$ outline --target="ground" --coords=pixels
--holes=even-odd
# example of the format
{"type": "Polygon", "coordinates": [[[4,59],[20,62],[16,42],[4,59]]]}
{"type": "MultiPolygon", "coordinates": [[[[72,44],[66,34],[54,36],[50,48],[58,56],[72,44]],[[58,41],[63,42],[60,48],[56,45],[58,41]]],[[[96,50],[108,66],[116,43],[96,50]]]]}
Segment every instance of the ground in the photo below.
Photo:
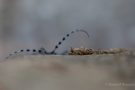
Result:
{"type": "MultiPolygon", "coordinates": [[[[115,49],[107,50],[107,53],[100,53],[106,50],[91,50],[89,51],[93,53],[89,55],[45,55],[47,56],[39,55],[35,56],[33,55],[14,57],[16,58],[11,58],[0,63],[0,90],[130,90],[134,90],[135,88],[135,59],[134,52],[130,50],[124,49],[115,49]],[[109,53],[108,55],[108,52],[115,52],[113,51],[120,52],[120,51],[125,53],[121,54],[123,53],[109,53]]],[[[82,48],[81,51],[87,51],[87,49],[83,50],[82,48]]],[[[73,49],[73,51],[78,50],[80,49],[73,49]]]]}

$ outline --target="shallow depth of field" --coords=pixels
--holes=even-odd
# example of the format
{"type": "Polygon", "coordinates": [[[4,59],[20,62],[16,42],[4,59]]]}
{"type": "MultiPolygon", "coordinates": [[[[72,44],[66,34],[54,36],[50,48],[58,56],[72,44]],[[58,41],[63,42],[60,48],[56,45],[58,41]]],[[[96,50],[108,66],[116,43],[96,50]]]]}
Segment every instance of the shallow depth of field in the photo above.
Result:
{"type": "Polygon", "coordinates": [[[29,49],[44,47],[49,51],[53,49],[55,45],[58,41],[62,39],[62,37],[73,30],[78,29],[83,29],[87,31],[90,35],[90,38],[88,38],[82,33],[77,33],[73,35],[63,43],[61,47],[59,48],[57,52],[61,52],[61,51],[70,49],[71,47],[76,48],[82,47],[98,49],[119,48],[134,48],[135,46],[134,34],[135,30],[135,13],[134,9],[135,5],[135,1],[133,0],[73,0],[71,1],[63,0],[11,0],[0,0],[0,58],[3,58],[16,50],[24,49],[31,48],[29,49]]]}
{"type": "Polygon", "coordinates": [[[135,0],[0,0],[0,90],[96,90],[100,89],[103,90],[131,90],[135,88],[134,71],[134,63],[135,55],[134,51],[135,45],[134,35],[135,31],[135,0]],[[16,51],[23,49],[38,49],[44,47],[48,51],[53,50],[56,44],[61,41],[62,37],[76,29],[81,29],[85,30],[89,33],[90,37],[89,38],[83,33],[79,32],[72,35],[67,39],[61,45],[56,52],[60,53],[66,50],[70,51],[71,48],[86,48],[94,50],[95,54],[83,56],[74,55],[76,52],[71,53],[72,55],[56,55],[58,56],[48,55],[43,56],[41,55],[27,55],[27,53],[16,55],[8,59],[4,59],[10,54],[12,54],[16,51]],[[112,51],[101,51],[104,50],[112,50],[127,50],[127,52],[123,54],[117,53],[119,54],[114,55],[112,51]],[[132,50],[130,53],[129,49],[132,50]]]}

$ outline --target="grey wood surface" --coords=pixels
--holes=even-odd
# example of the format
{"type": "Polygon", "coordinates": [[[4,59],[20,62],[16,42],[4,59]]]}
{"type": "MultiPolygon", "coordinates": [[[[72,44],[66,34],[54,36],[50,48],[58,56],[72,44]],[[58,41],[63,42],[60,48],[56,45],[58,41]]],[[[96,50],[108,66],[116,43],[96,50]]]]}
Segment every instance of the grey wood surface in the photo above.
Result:
{"type": "Polygon", "coordinates": [[[31,56],[19,57],[11,58],[0,63],[0,90],[134,90],[135,88],[135,56],[133,55],[103,55],[83,56],[53,56],[49,55],[51,56],[31,56]]]}

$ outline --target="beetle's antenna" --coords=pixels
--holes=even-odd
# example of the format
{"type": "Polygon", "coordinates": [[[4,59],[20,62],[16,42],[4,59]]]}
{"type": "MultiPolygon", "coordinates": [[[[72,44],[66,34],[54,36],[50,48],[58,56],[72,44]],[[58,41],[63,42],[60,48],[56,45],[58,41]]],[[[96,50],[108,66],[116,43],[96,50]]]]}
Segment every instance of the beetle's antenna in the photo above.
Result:
{"type": "Polygon", "coordinates": [[[88,32],[82,29],[78,29],[76,30],[69,32],[71,33],[65,34],[67,35],[63,37],[61,41],[57,42],[59,43],[55,45],[55,47],[51,52],[53,55],[55,52],[63,42],[64,41],[72,34],[76,32],[81,32],[85,33],[88,37],[89,39],[89,35],[88,32]]]}
{"type": "Polygon", "coordinates": [[[35,49],[30,49],[32,50],[28,49],[25,49],[27,50],[20,49],[22,50],[14,51],[12,54],[8,54],[10,55],[5,58],[7,59],[12,56],[19,54],[24,53],[26,52],[31,54],[35,54],[39,53],[39,51],[35,49]]]}

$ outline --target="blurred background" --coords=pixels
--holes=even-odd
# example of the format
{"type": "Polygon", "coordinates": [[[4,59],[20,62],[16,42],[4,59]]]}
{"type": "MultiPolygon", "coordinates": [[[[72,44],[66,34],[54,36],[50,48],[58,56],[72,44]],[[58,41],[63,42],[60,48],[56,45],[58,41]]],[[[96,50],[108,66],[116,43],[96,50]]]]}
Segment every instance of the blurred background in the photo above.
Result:
{"type": "Polygon", "coordinates": [[[135,0],[0,0],[0,57],[4,57],[8,55],[10,53],[16,50],[31,48],[29,49],[36,48],[45,47],[48,51],[52,50],[59,40],[60,41],[63,36],[73,30],[78,29],[83,29],[87,31],[90,35],[89,39],[85,34],[81,33],[77,33],[73,35],[69,39],[65,41],[58,51],[59,52],[64,51],[62,50],[70,49],[70,47],[81,47],[81,46],[89,48],[93,48],[97,49],[99,48],[103,49],[112,48],[134,48],[135,46],[135,39],[134,41],[135,35],[134,36],[135,30],[135,9],[134,11],[135,5],[135,0]]]}

